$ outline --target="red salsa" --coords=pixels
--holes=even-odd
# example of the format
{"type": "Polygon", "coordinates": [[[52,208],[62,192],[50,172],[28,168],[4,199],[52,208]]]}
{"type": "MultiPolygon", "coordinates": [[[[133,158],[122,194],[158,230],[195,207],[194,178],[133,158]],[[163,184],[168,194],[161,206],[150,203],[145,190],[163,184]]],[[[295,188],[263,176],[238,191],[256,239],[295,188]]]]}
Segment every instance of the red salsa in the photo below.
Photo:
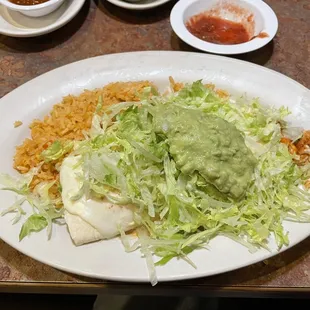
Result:
{"type": "Polygon", "coordinates": [[[246,29],[243,24],[227,20],[217,17],[208,15],[204,13],[202,13],[192,17],[186,24],[187,29],[195,36],[202,40],[212,43],[221,44],[238,44],[250,41],[250,37],[246,29]]]}
{"type": "Polygon", "coordinates": [[[270,36],[266,33],[266,32],[262,32],[256,37],[259,38],[266,38],[270,36]]]}
{"type": "Polygon", "coordinates": [[[8,0],[11,2],[18,5],[35,5],[43,3],[48,1],[50,0],[8,0]]]}

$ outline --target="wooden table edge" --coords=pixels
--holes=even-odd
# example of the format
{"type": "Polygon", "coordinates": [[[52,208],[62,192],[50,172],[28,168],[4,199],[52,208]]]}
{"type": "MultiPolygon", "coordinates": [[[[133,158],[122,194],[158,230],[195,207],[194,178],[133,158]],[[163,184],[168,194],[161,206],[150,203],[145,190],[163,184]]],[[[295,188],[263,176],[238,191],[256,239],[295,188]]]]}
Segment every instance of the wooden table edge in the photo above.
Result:
{"type": "Polygon", "coordinates": [[[3,282],[0,281],[0,293],[22,293],[45,294],[68,294],[91,295],[105,294],[126,295],[150,295],[173,296],[189,296],[212,297],[249,297],[270,298],[274,297],[289,298],[301,298],[310,296],[310,287],[268,287],[246,286],[225,286],[203,285],[192,285],[179,283],[175,284],[160,284],[154,287],[147,284],[121,283],[68,283],[46,282],[38,282],[34,283],[13,281],[3,282]]]}

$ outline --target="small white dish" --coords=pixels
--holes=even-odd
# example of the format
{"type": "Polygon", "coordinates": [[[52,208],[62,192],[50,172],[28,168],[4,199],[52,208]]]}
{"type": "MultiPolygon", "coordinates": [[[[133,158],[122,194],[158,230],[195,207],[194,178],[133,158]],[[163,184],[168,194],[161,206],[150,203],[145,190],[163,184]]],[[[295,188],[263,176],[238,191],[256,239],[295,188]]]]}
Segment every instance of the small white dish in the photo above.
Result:
{"type": "Polygon", "coordinates": [[[8,9],[5,5],[0,5],[0,34],[15,37],[33,37],[49,33],[53,31],[58,29],[70,21],[79,11],[85,2],[85,0],[66,0],[58,9],[51,13],[47,15],[40,17],[35,18],[27,16],[16,11],[8,9]]]}
{"type": "Polygon", "coordinates": [[[217,54],[229,55],[245,53],[256,50],[264,46],[270,42],[276,34],[278,29],[278,20],[276,15],[272,9],[263,0],[233,0],[229,1],[253,13],[254,19],[256,25],[254,31],[254,38],[247,42],[239,44],[230,44],[230,45],[210,43],[202,40],[190,33],[186,26],[186,22],[193,16],[211,9],[221,1],[219,0],[179,0],[171,11],[170,20],[172,28],[179,38],[188,44],[200,50],[217,54]],[[260,32],[269,35],[264,37],[256,37],[260,32]]]}
{"type": "Polygon", "coordinates": [[[8,0],[0,0],[0,4],[1,4],[7,7],[8,9],[16,11],[30,17],[39,17],[47,15],[56,10],[62,5],[65,0],[50,0],[46,2],[40,4],[34,5],[21,5],[15,4],[11,2],[8,0]]]}
{"type": "Polygon", "coordinates": [[[119,7],[131,10],[145,10],[154,8],[164,4],[172,0],[126,0],[128,1],[120,0],[105,0],[119,7]]]}

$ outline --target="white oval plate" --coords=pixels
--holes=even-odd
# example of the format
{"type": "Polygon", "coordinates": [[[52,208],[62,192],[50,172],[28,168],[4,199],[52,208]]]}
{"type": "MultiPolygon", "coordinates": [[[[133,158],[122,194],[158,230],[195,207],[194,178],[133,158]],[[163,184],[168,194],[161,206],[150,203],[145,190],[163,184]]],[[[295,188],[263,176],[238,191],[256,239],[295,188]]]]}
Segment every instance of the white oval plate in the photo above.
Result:
{"type": "Polygon", "coordinates": [[[29,17],[22,14],[16,11],[10,10],[6,7],[4,5],[0,5],[0,33],[8,36],[17,37],[33,37],[43,35],[49,33],[58,29],[73,19],[77,14],[85,2],[85,0],[66,0],[57,10],[45,16],[41,17],[29,17]]]}
{"type": "Polygon", "coordinates": [[[171,12],[170,19],[171,26],[178,37],[183,41],[191,46],[203,51],[224,55],[241,54],[256,50],[264,46],[270,42],[276,34],[278,29],[278,20],[276,15],[272,9],[267,4],[261,0],[241,0],[251,7],[261,16],[262,22],[262,27],[261,32],[267,33],[269,37],[261,38],[255,38],[246,43],[231,45],[225,45],[210,43],[202,40],[191,34],[187,29],[184,23],[192,16],[200,13],[207,9],[215,0],[181,0],[176,3],[171,12]]]}
{"type": "MultiPolygon", "coordinates": [[[[16,145],[20,144],[29,134],[28,126],[34,118],[41,118],[48,113],[53,105],[61,101],[62,97],[69,94],[79,94],[85,89],[93,89],[114,81],[126,81],[146,79],[153,81],[163,90],[168,84],[168,76],[172,76],[178,81],[191,82],[202,78],[206,82],[211,82],[235,95],[246,94],[250,97],[260,97],[263,104],[282,105],[288,106],[296,116],[301,113],[303,106],[310,103],[310,91],[290,78],[265,68],[242,61],[217,56],[182,52],[136,52],[96,57],[70,64],[42,75],[17,88],[0,100],[0,162],[0,172],[17,174],[11,167],[16,145]],[[24,125],[13,129],[13,122],[20,119],[24,125]]],[[[139,251],[127,254],[118,238],[77,247],[73,245],[66,227],[54,225],[51,241],[47,241],[46,231],[39,232],[19,242],[18,237],[22,222],[12,226],[9,215],[0,218],[0,238],[21,252],[37,260],[62,270],[81,275],[111,280],[134,281],[149,281],[146,264],[139,251]]],[[[232,270],[266,259],[278,253],[273,239],[270,240],[271,252],[260,250],[253,254],[239,244],[224,237],[216,237],[209,245],[207,250],[197,250],[189,256],[197,266],[197,270],[182,260],[173,260],[163,267],[157,267],[158,281],[166,281],[186,279],[208,276],[232,270]]],[[[284,228],[289,231],[290,247],[310,236],[310,224],[303,224],[284,222],[284,228]]],[[[12,193],[0,191],[0,211],[12,204],[15,198],[12,193]]]]}
{"type": "Polygon", "coordinates": [[[130,0],[126,1],[120,0],[106,0],[109,2],[115,5],[126,9],[133,10],[146,10],[154,8],[162,5],[172,0],[130,0]]]}

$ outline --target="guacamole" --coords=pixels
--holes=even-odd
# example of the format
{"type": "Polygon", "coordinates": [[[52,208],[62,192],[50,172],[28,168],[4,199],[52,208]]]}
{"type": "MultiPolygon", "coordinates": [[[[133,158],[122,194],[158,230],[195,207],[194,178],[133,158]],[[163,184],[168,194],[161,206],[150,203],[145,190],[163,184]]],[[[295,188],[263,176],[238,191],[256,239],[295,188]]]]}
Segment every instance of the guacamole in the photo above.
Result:
{"type": "Polygon", "coordinates": [[[239,199],[244,196],[247,189],[251,182],[256,164],[256,159],[245,144],[243,136],[234,125],[215,115],[204,113],[198,110],[189,109],[176,106],[160,105],[155,108],[153,114],[155,127],[155,131],[166,135],[170,149],[170,154],[174,159],[179,170],[185,174],[191,174],[198,172],[205,181],[213,186],[220,192],[234,199],[239,199]]]}

